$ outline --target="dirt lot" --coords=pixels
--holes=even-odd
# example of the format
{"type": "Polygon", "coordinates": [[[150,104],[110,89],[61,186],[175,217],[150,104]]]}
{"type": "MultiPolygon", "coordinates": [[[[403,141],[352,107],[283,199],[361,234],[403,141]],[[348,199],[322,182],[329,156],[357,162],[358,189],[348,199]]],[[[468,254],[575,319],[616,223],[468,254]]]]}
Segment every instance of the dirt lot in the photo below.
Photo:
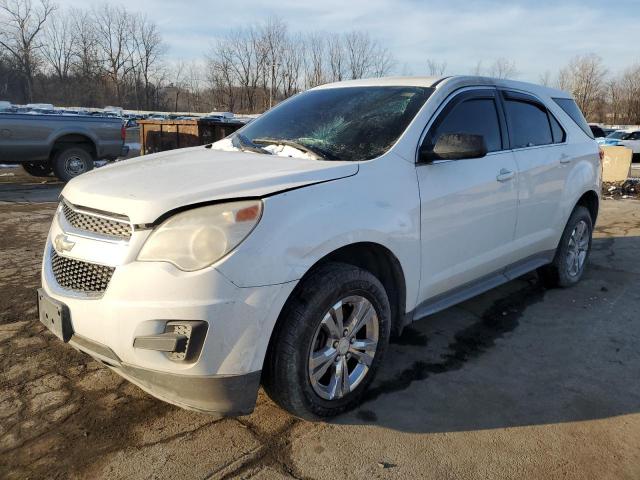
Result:
{"type": "Polygon", "coordinates": [[[41,184],[18,174],[0,179],[0,478],[317,478],[573,478],[640,478],[640,260],[640,200],[611,200],[603,202],[590,267],[582,284],[570,290],[544,290],[531,275],[415,324],[392,344],[385,366],[362,407],[329,423],[309,423],[287,416],[261,394],[255,414],[235,419],[218,419],[187,411],[157,401],[82,354],[60,343],[36,321],[35,295],[44,240],[55,204],[60,185],[55,182],[41,184]]]}

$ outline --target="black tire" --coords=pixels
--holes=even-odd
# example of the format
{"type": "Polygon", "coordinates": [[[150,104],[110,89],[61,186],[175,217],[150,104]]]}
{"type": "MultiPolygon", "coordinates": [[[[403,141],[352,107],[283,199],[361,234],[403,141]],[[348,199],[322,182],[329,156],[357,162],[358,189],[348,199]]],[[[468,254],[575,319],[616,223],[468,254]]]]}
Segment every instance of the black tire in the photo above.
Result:
{"type": "Polygon", "coordinates": [[[53,170],[51,166],[47,163],[44,162],[40,163],[23,163],[22,168],[30,175],[37,177],[46,177],[50,176],[53,170]]]}
{"type": "Polygon", "coordinates": [[[545,286],[549,288],[565,288],[570,287],[578,283],[581,279],[588,261],[592,243],[593,223],[589,210],[583,206],[578,205],[574,210],[565,228],[552,263],[538,269],[538,273],[545,286]],[[569,251],[572,249],[571,238],[575,228],[582,222],[588,227],[588,245],[584,261],[576,273],[569,272],[568,259],[569,251]]]}
{"type": "Polygon", "coordinates": [[[301,418],[313,420],[319,417],[330,417],[342,413],[358,404],[363,394],[373,379],[386,351],[390,334],[390,305],[385,289],[379,280],[370,272],[351,265],[340,263],[329,263],[320,267],[299,285],[283,310],[271,339],[263,371],[262,383],[266,392],[280,407],[301,418]],[[377,315],[378,342],[372,362],[366,375],[354,389],[342,397],[331,400],[324,399],[314,391],[309,376],[309,357],[316,332],[323,318],[335,303],[351,295],[363,296],[374,308],[377,315]]]}
{"type": "Polygon", "coordinates": [[[66,182],[79,175],[92,169],[94,160],[89,150],[80,146],[71,146],[62,149],[55,154],[52,163],[55,176],[62,181],[66,182]]]}

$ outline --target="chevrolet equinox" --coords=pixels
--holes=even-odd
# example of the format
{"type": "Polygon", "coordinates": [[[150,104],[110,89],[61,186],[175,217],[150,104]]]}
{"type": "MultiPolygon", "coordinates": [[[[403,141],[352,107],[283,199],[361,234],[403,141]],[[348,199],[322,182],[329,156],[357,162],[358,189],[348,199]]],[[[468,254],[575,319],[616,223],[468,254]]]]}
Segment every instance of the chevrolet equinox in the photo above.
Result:
{"type": "Polygon", "coordinates": [[[335,415],[357,404],[383,361],[391,333],[399,333],[406,325],[536,269],[545,285],[571,287],[583,276],[598,210],[601,175],[599,149],[585,120],[569,93],[516,81],[460,76],[443,78],[388,78],[349,81],[319,86],[288,99],[228,137],[213,144],[150,155],[101,168],[76,177],[65,186],[46,242],[38,300],[40,320],[63,341],[90,355],[156,397],[185,408],[228,416],[252,412],[260,384],[277,404],[299,417],[314,418],[335,415]]]}

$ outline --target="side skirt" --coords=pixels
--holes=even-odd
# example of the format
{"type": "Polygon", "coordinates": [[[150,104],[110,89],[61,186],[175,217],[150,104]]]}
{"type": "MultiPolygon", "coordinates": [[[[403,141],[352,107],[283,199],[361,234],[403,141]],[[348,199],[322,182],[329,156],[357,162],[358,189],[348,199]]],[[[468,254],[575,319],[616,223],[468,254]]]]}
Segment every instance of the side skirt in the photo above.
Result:
{"type": "Polygon", "coordinates": [[[416,307],[412,312],[408,312],[406,318],[406,324],[413,322],[443,310],[481,294],[496,287],[515,279],[540,267],[552,262],[555,254],[555,250],[549,250],[531,256],[510,265],[500,270],[482,277],[478,279],[455,288],[448,292],[443,293],[428,299],[416,307]]]}

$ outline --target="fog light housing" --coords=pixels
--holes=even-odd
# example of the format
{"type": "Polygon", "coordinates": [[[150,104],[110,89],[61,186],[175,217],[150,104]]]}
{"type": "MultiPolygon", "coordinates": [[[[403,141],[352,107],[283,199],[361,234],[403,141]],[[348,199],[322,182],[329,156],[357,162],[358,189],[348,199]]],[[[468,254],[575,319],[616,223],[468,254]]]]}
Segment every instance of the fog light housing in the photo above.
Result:
{"type": "Polygon", "coordinates": [[[194,321],[181,320],[177,321],[168,321],[165,326],[164,333],[155,335],[141,336],[135,338],[133,344],[134,348],[164,352],[171,361],[183,363],[192,363],[198,360],[206,336],[208,325],[206,321],[194,321]]]}
{"type": "Polygon", "coordinates": [[[171,321],[166,324],[165,333],[175,334],[174,335],[186,337],[186,341],[181,348],[167,354],[169,359],[173,361],[190,363],[195,362],[198,358],[206,335],[207,327],[207,323],[203,321],[171,321]]]}

